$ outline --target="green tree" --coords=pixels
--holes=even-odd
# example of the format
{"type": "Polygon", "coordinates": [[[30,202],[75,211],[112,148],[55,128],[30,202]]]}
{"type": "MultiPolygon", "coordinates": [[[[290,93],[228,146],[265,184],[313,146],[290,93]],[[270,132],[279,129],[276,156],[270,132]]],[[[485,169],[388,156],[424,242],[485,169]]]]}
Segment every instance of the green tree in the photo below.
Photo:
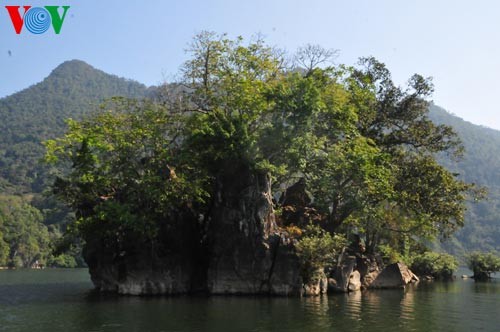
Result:
{"type": "Polygon", "coordinates": [[[416,256],[412,258],[411,268],[413,272],[420,276],[431,276],[434,278],[444,280],[449,280],[453,278],[453,273],[458,267],[458,261],[452,256],[448,254],[439,253],[431,252],[426,252],[416,256]]]}
{"type": "Polygon", "coordinates": [[[301,266],[301,274],[305,283],[317,281],[317,278],[321,276],[326,266],[333,266],[340,252],[347,244],[346,238],[340,235],[334,235],[334,237],[317,226],[308,225],[305,230],[304,234],[298,241],[296,245],[296,250],[301,266]]]}
{"type": "Polygon", "coordinates": [[[3,242],[8,245],[9,251],[7,263],[9,265],[20,267],[31,267],[37,260],[41,264],[45,264],[47,259],[50,255],[50,242],[49,233],[46,226],[42,222],[42,216],[40,212],[18,196],[0,196],[0,233],[3,233],[3,242]]]}
{"type": "Polygon", "coordinates": [[[46,142],[47,152],[46,161],[53,163],[65,163],[70,165],[66,174],[61,174],[56,178],[53,192],[76,211],[76,229],[86,240],[97,234],[110,237],[114,241],[120,242],[127,233],[131,232],[147,239],[154,238],[160,223],[169,219],[169,213],[176,208],[187,208],[188,204],[202,203],[206,194],[203,189],[204,175],[197,170],[183,163],[183,157],[179,156],[178,141],[179,130],[176,118],[170,115],[164,107],[146,101],[142,102],[120,98],[115,98],[105,104],[100,112],[80,122],[68,120],[69,130],[64,137],[46,142]]]}
{"type": "Polygon", "coordinates": [[[434,91],[430,80],[417,75],[411,77],[406,88],[397,87],[392,81],[390,74],[385,65],[372,58],[361,58],[359,68],[352,69],[348,82],[348,89],[352,95],[352,101],[359,111],[357,127],[360,134],[370,140],[384,155],[389,174],[390,191],[384,190],[369,198],[363,208],[348,217],[365,232],[368,251],[374,251],[378,244],[386,242],[390,239],[399,238],[398,242],[403,244],[410,237],[426,238],[445,237],[464,225],[465,199],[469,195],[475,199],[480,198],[482,193],[471,184],[458,179],[458,174],[452,173],[435,161],[436,153],[447,154],[459,159],[464,150],[458,137],[449,126],[434,124],[428,117],[429,104],[426,98],[434,91]]]}
{"type": "MultiPolygon", "coordinates": [[[[3,233],[0,231],[0,266],[7,266],[8,262],[9,255],[10,249],[8,243],[5,242],[3,233]]],[[[0,225],[0,230],[3,230],[4,229],[3,225],[0,225]]]]}
{"type": "Polygon", "coordinates": [[[482,281],[487,280],[491,278],[491,274],[500,271],[500,257],[499,257],[493,253],[488,253],[474,252],[467,256],[467,264],[469,268],[473,271],[474,275],[474,279],[478,281],[482,281]]]}
{"type": "Polygon", "coordinates": [[[81,122],[69,121],[70,131],[62,138],[47,142],[47,161],[68,162],[71,170],[57,179],[54,190],[76,211],[78,230],[86,236],[106,230],[112,235],[137,232],[153,239],[158,225],[172,217],[171,209],[188,210],[199,217],[201,231],[209,221],[209,211],[224,185],[223,180],[237,175],[234,171],[244,169],[246,173],[265,175],[272,179],[276,192],[302,178],[314,199],[313,206],[321,216],[324,228],[331,233],[346,232],[348,226],[355,226],[365,233],[369,251],[384,243],[400,250],[407,249],[406,242],[448,234],[463,225],[464,199],[474,188],[435,162],[435,153],[461,154],[461,144],[451,128],[433,124],[427,117],[429,103],[425,100],[433,90],[430,81],[418,75],[412,76],[406,88],[394,86],[386,66],[372,58],[362,59],[358,67],[334,66],[319,67],[332,52],[301,52],[300,62],[310,64],[309,68],[286,67],[283,53],[269,47],[261,39],[245,44],[242,38],[230,40],[226,36],[205,32],[195,37],[188,51],[191,57],[183,67],[183,80],[178,84],[165,87],[160,103],[113,100],[104,110],[81,122]]]}

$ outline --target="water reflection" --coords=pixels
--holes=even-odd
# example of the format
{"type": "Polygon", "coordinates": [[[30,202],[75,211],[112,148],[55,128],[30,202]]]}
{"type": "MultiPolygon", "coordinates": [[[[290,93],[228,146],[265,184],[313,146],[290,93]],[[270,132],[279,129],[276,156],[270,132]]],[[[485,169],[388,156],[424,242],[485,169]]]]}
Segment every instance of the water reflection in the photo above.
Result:
{"type": "Polygon", "coordinates": [[[415,303],[415,288],[411,285],[404,291],[402,299],[400,303],[401,312],[400,316],[403,321],[403,322],[412,321],[415,319],[414,313],[415,303]]]}
{"type": "Polygon", "coordinates": [[[484,282],[474,282],[474,291],[478,293],[490,293],[488,294],[496,293],[498,290],[499,285],[498,284],[499,280],[493,279],[492,280],[484,282]]]}
{"type": "Polygon", "coordinates": [[[359,290],[358,292],[349,293],[349,294],[345,296],[346,302],[346,315],[351,319],[356,321],[360,321],[362,316],[363,308],[362,306],[363,302],[363,298],[362,294],[359,290]]]}
{"type": "Polygon", "coordinates": [[[296,298],[230,297],[125,297],[105,295],[89,291],[92,286],[87,282],[55,282],[67,277],[53,275],[47,280],[36,281],[42,274],[36,274],[31,284],[27,275],[22,274],[20,283],[16,285],[14,276],[9,274],[7,283],[1,284],[4,276],[0,276],[0,331],[105,331],[232,331],[277,332],[368,331],[372,332],[409,331],[498,331],[500,315],[499,307],[500,285],[496,282],[481,284],[468,280],[449,283],[423,283],[406,289],[359,292],[318,297],[296,298]]]}

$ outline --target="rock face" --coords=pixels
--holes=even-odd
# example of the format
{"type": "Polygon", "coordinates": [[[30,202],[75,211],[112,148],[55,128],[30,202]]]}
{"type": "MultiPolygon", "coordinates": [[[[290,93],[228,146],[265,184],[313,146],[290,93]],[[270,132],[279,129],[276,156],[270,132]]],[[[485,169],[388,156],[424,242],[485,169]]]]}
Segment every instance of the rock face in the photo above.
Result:
{"type": "Polygon", "coordinates": [[[212,294],[274,294],[283,295],[298,294],[300,290],[300,281],[298,261],[292,251],[291,246],[283,243],[275,221],[271,194],[270,181],[267,175],[254,173],[244,168],[234,170],[235,172],[219,179],[217,197],[211,218],[209,233],[210,242],[209,246],[210,256],[207,281],[208,292],[212,294]]]}
{"type": "MultiPolygon", "coordinates": [[[[261,174],[244,166],[232,165],[216,178],[212,203],[204,216],[198,215],[188,206],[180,211],[173,211],[159,227],[158,233],[146,240],[132,231],[112,228],[105,231],[101,229],[87,239],[84,254],[93,283],[98,290],[133,295],[180,294],[203,292],[209,294],[237,294],[298,295],[313,296],[326,293],[327,289],[339,292],[357,291],[363,288],[388,288],[401,287],[418,279],[407,267],[400,263],[390,265],[379,273],[381,262],[373,257],[365,256],[360,246],[348,247],[342,254],[333,274],[329,280],[323,270],[317,272],[314,280],[303,285],[298,261],[291,240],[277,227],[271,194],[271,182],[266,174],[261,174]]],[[[290,215],[297,224],[311,219],[310,211],[300,207],[310,202],[299,181],[285,200],[296,214],[290,215]]]]}
{"type": "Polygon", "coordinates": [[[97,289],[133,295],[178,294],[201,292],[212,294],[252,294],[297,295],[301,293],[302,281],[299,272],[299,264],[292,245],[279,231],[275,221],[271,195],[270,180],[265,174],[260,174],[247,168],[234,166],[230,172],[219,177],[212,205],[201,230],[196,228],[199,223],[197,217],[186,212],[178,213],[171,217],[154,241],[140,242],[131,234],[123,234],[124,238],[120,238],[119,229],[108,238],[106,234],[98,234],[88,241],[84,249],[84,257],[88,265],[92,281],[97,289]]]}
{"type": "Polygon", "coordinates": [[[122,257],[116,257],[113,255],[106,255],[101,251],[97,252],[98,247],[94,246],[91,253],[88,244],[84,255],[85,255],[92,281],[98,290],[108,292],[116,292],[120,294],[138,295],[175,294],[187,293],[191,288],[191,266],[187,266],[180,260],[163,261],[159,264],[152,261],[144,259],[144,256],[140,254],[127,254],[122,257]]]}
{"type": "Polygon", "coordinates": [[[369,288],[401,288],[414,281],[419,281],[418,277],[412,273],[408,267],[402,263],[393,263],[395,264],[388,265],[375,279],[370,285],[369,288]]]}
{"type": "Polygon", "coordinates": [[[179,232],[180,236],[176,239],[163,235],[158,236],[161,240],[154,244],[139,241],[130,234],[119,241],[110,238],[105,234],[95,236],[92,240],[88,240],[83,252],[84,257],[88,265],[91,279],[97,289],[102,291],[133,295],[182,294],[199,288],[198,280],[195,276],[200,274],[199,268],[196,264],[196,251],[192,248],[196,248],[192,238],[186,237],[190,231],[186,230],[179,232]]]}
{"type": "Polygon", "coordinates": [[[310,206],[312,199],[306,189],[306,183],[303,177],[298,182],[289,187],[280,197],[279,201],[282,208],[281,221],[284,226],[288,226],[292,225],[300,227],[306,226],[312,222],[321,222],[322,217],[320,213],[310,206]]]}

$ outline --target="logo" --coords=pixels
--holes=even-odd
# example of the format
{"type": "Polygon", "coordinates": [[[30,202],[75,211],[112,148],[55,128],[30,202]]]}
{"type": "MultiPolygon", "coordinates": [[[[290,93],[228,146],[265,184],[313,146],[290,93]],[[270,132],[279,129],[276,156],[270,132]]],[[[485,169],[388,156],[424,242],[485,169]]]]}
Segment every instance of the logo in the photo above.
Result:
{"type": "Polygon", "coordinates": [[[46,6],[42,7],[22,6],[23,10],[23,16],[20,11],[21,6],[4,6],[8,12],[16,34],[21,34],[23,27],[33,34],[42,34],[48,31],[52,24],[55,34],[60,34],[66,15],[70,6],[46,6]],[[58,9],[62,7],[62,11],[58,9]]]}

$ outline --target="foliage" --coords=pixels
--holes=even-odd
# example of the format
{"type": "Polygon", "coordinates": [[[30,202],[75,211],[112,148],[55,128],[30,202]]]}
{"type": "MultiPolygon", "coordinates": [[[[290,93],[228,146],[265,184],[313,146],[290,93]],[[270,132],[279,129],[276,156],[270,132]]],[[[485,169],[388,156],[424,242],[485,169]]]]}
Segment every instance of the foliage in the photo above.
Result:
{"type": "MultiPolygon", "coordinates": [[[[68,124],[70,129],[66,135],[58,139],[46,141],[47,152],[46,159],[49,163],[69,163],[71,166],[66,174],[61,174],[55,180],[54,193],[75,210],[78,230],[85,240],[96,233],[112,235],[133,232],[146,238],[154,238],[159,223],[169,219],[169,213],[176,208],[187,208],[188,204],[202,203],[206,195],[203,186],[205,179],[202,173],[188,165],[184,164],[182,156],[178,156],[178,131],[177,120],[162,107],[146,101],[142,102],[119,98],[114,98],[104,105],[101,112],[80,122],[69,120],[68,124]]],[[[116,240],[120,242],[120,234],[116,240]]]]}
{"type": "Polygon", "coordinates": [[[409,258],[402,254],[400,248],[397,247],[393,245],[385,244],[380,244],[377,248],[385,264],[391,264],[399,262],[403,262],[407,263],[409,258]]]}
{"type": "Polygon", "coordinates": [[[400,242],[409,235],[432,239],[438,235],[445,237],[463,225],[466,195],[475,196],[474,186],[459,179],[435,161],[434,155],[439,152],[458,157],[463,151],[460,140],[449,126],[434,124],[428,117],[428,103],[426,99],[433,90],[430,80],[417,75],[411,76],[406,89],[395,86],[385,65],[372,58],[365,58],[360,60],[361,68],[354,69],[350,83],[350,89],[356,96],[355,103],[365,112],[359,112],[358,128],[361,134],[373,141],[378,148],[385,154],[390,174],[389,178],[391,191],[378,191],[373,199],[350,215],[352,220],[366,235],[367,249],[372,252],[378,243],[389,243],[394,238],[400,238],[400,242]]]}
{"type": "Polygon", "coordinates": [[[453,273],[458,267],[458,261],[452,256],[448,254],[432,252],[427,252],[413,257],[411,267],[412,271],[418,275],[423,276],[431,276],[434,278],[444,280],[449,280],[453,278],[453,273]]]}
{"type": "MultiPolygon", "coordinates": [[[[466,195],[473,194],[473,185],[460,180],[434,160],[436,152],[459,156],[463,150],[460,141],[450,127],[434,124],[428,117],[428,98],[433,88],[429,80],[417,75],[411,77],[406,88],[395,86],[385,65],[372,58],[361,59],[358,67],[335,66],[319,67],[332,52],[312,47],[301,50],[298,62],[311,64],[310,68],[287,67],[283,53],[269,47],[261,39],[245,44],[242,38],[230,40],[226,36],[205,32],[195,37],[188,51],[191,57],[183,66],[183,78],[178,85],[165,87],[161,103],[114,99],[104,109],[80,122],[70,120],[68,133],[60,139],[47,141],[47,161],[71,166],[70,171],[58,177],[53,190],[76,211],[77,227],[84,238],[103,231],[113,235],[134,232],[153,239],[159,224],[168,222],[173,210],[188,210],[201,217],[201,224],[208,222],[207,212],[213,204],[221,178],[241,166],[258,173],[268,173],[274,181],[274,190],[278,191],[302,177],[314,199],[313,206],[323,217],[323,225],[332,235],[347,226],[355,226],[365,234],[368,250],[373,251],[380,243],[402,253],[400,245],[412,235],[412,240],[447,235],[463,225],[466,195]]],[[[328,237],[316,235],[328,242],[328,237]]]]}
{"type": "Polygon", "coordinates": [[[77,263],[75,259],[72,255],[65,254],[61,254],[61,255],[51,258],[47,263],[48,267],[67,268],[72,268],[77,267],[77,263]]]}
{"type": "Polygon", "coordinates": [[[0,231],[0,266],[7,266],[9,262],[9,258],[10,250],[9,243],[5,242],[3,233],[2,233],[3,229],[3,225],[0,225],[0,228],[2,231],[0,231]]]}
{"type": "MultiPolygon", "coordinates": [[[[15,239],[27,238],[36,239],[31,245],[24,245],[25,251],[40,252],[40,257],[49,257],[45,244],[40,246],[40,235],[46,227],[42,224],[58,226],[48,230],[51,240],[57,236],[52,230],[65,230],[67,224],[74,220],[69,210],[43,193],[51,180],[49,167],[39,162],[44,154],[44,148],[41,142],[62,135],[66,128],[64,120],[69,117],[78,119],[105,99],[118,95],[133,97],[144,97],[148,92],[144,85],[107,74],[92,67],[81,61],[73,60],[64,63],[57,67],[45,80],[22,91],[0,100],[0,183],[0,191],[6,195],[25,195],[25,214],[15,216],[21,218],[10,224],[8,235],[5,231],[5,225],[0,227],[0,257],[0,264],[27,265],[29,259],[17,254],[13,257],[4,254],[15,239]],[[13,241],[10,245],[3,240],[6,236],[13,241]],[[37,217],[28,217],[28,211],[35,213],[37,217]],[[12,232],[33,232],[33,234],[20,233],[15,236],[12,232]],[[29,228],[26,224],[27,219],[36,221],[37,225],[29,221],[29,228]],[[13,225],[16,221],[20,225],[13,225]]],[[[6,201],[1,200],[2,209],[6,201]]]]}
{"type": "Polygon", "coordinates": [[[488,253],[477,252],[473,252],[467,256],[467,263],[468,267],[472,270],[474,274],[474,278],[478,280],[483,280],[491,278],[491,273],[500,272],[500,257],[492,252],[488,253]]]}
{"type": "MultiPolygon", "coordinates": [[[[175,94],[167,102],[170,111],[190,111],[197,114],[186,128],[199,130],[198,135],[191,137],[191,152],[205,152],[191,161],[191,165],[202,166],[207,162],[213,171],[223,164],[220,158],[216,166],[209,152],[231,151],[250,160],[256,169],[272,172],[276,191],[282,183],[291,184],[299,177],[307,175],[310,192],[314,192],[316,205],[331,219],[331,229],[338,222],[341,231],[346,224],[357,226],[366,236],[369,250],[380,243],[402,250],[392,238],[402,238],[402,234],[417,234],[432,238],[439,233],[448,234],[462,226],[463,205],[453,206],[452,201],[459,202],[462,194],[453,174],[458,174],[461,181],[488,187],[490,201],[468,205],[465,227],[456,234],[461,243],[450,249],[458,253],[465,249],[497,250],[500,243],[497,213],[500,192],[497,173],[500,168],[499,131],[472,125],[432,105],[428,114],[425,99],[433,89],[429,81],[416,76],[412,79],[407,89],[395,87],[385,66],[371,58],[363,59],[358,67],[333,66],[331,60],[335,53],[315,45],[302,48],[294,57],[296,62],[287,67],[285,60],[287,55],[266,46],[261,39],[246,46],[242,40],[232,40],[209,33],[202,33],[190,47],[191,59],[184,68],[184,79],[178,84],[161,87],[175,94]],[[452,126],[464,143],[465,149],[464,158],[456,164],[452,154],[462,152],[447,125],[452,126]],[[417,150],[432,154],[438,151],[440,164],[453,173],[445,173],[417,150]],[[413,164],[423,166],[424,171],[416,177],[405,178],[413,164]],[[328,164],[331,169],[349,170],[355,177],[345,177],[347,171],[337,177],[321,165],[328,164]],[[446,220],[447,213],[433,215],[442,206],[454,216],[446,220]],[[454,194],[442,202],[439,196],[449,190],[454,194]],[[398,149],[409,149],[413,154],[396,155],[398,149]],[[223,116],[208,112],[215,104],[223,116]],[[425,209],[420,209],[420,197],[427,198],[425,209]],[[429,190],[440,181],[444,183],[438,191],[429,190]],[[336,213],[329,213],[334,206],[328,202],[336,202],[336,213]],[[350,157],[362,164],[349,163],[350,157]],[[248,118],[251,125],[244,126],[248,118]],[[236,121],[239,112],[242,120],[236,121]],[[436,125],[428,123],[429,117],[436,125]]],[[[31,196],[26,200],[40,211],[46,224],[68,223],[75,218],[63,207],[39,195],[49,181],[49,169],[37,162],[44,153],[40,142],[61,135],[66,128],[65,118],[80,119],[104,99],[114,96],[143,97],[149,93],[143,85],[98,71],[80,61],[69,61],[56,68],[46,80],[25,90],[0,100],[0,189],[3,194],[23,193],[31,196]]],[[[7,246],[0,241],[0,263],[7,246]]]]}
{"type": "MultiPolygon", "coordinates": [[[[292,183],[298,177],[305,177],[309,191],[315,199],[314,205],[325,217],[327,230],[334,232],[346,222],[361,228],[367,238],[367,246],[370,251],[388,238],[405,237],[410,234],[425,238],[447,236],[463,225],[465,207],[464,200],[468,194],[474,195],[473,186],[464,182],[435,162],[434,154],[440,152],[458,156],[462,153],[462,144],[451,128],[443,125],[435,125],[428,117],[428,97],[433,89],[429,80],[417,75],[410,78],[407,89],[395,86],[385,65],[372,58],[361,59],[359,67],[332,66],[291,71],[284,68],[281,56],[259,41],[248,46],[242,46],[242,40],[231,41],[222,36],[206,33],[196,37],[191,50],[193,57],[185,66],[186,82],[190,89],[186,97],[197,113],[193,116],[192,131],[196,134],[191,137],[193,150],[201,152],[204,163],[220,170],[226,167],[225,161],[240,160],[272,175],[277,185],[292,183]]],[[[315,63],[315,59],[306,60],[307,52],[301,52],[300,63],[315,63]]]]}
{"type": "Polygon", "coordinates": [[[336,234],[332,235],[317,226],[310,225],[306,227],[304,234],[297,243],[295,247],[301,266],[301,273],[304,281],[306,282],[314,280],[317,276],[318,271],[322,270],[328,265],[333,265],[342,249],[347,245],[347,240],[344,236],[336,234]]]}
{"type": "Polygon", "coordinates": [[[0,265],[7,265],[19,267],[31,267],[37,260],[40,264],[44,264],[51,254],[50,247],[50,239],[47,227],[41,223],[42,217],[41,212],[29,204],[19,196],[0,196],[0,236],[0,256],[0,265]]]}

